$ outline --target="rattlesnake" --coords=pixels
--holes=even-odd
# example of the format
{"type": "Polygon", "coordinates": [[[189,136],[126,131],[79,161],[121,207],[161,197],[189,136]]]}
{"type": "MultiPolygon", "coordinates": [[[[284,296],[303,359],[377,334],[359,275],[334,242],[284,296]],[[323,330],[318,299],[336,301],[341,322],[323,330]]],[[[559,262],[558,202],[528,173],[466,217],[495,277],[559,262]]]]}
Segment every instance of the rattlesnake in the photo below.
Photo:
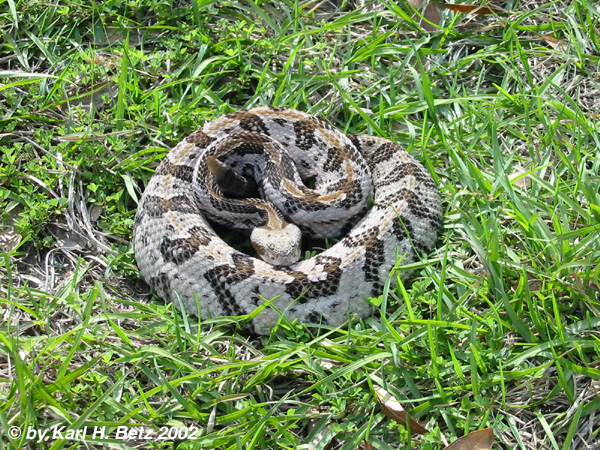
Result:
{"type": "MultiPolygon", "coordinates": [[[[165,157],[150,180],[140,202],[134,223],[133,242],[135,256],[142,276],[159,296],[201,318],[248,315],[266,301],[276,298],[252,319],[253,330],[260,334],[269,333],[284,312],[289,319],[338,326],[354,316],[364,318],[373,312],[367,297],[380,295],[391,270],[397,262],[411,263],[434,246],[441,224],[441,203],[437,187],[426,169],[404,150],[387,139],[366,135],[345,135],[323,121],[301,112],[285,108],[261,107],[227,115],[208,123],[175,146],[165,157]],[[215,233],[215,227],[253,228],[266,222],[268,217],[285,228],[290,221],[305,234],[320,237],[344,235],[337,243],[316,256],[295,263],[299,250],[282,264],[272,264],[232,248],[215,233]],[[242,198],[254,190],[269,197],[269,201],[242,198]],[[234,172],[233,181],[226,179],[234,172]]],[[[260,255],[269,249],[259,243],[255,245],[260,255]]],[[[269,236],[270,222],[266,227],[269,236]]]]}

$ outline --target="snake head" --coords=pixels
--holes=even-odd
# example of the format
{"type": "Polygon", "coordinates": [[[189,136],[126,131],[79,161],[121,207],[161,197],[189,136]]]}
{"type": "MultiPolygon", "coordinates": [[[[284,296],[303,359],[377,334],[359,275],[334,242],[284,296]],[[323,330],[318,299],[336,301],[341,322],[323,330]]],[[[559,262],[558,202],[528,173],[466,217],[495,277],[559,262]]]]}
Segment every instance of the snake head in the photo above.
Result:
{"type": "Polygon", "coordinates": [[[301,252],[301,231],[296,225],[284,222],[280,226],[274,227],[269,224],[254,228],[250,237],[252,245],[262,259],[269,264],[278,265],[291,265],[299,260],[301,252]]]}

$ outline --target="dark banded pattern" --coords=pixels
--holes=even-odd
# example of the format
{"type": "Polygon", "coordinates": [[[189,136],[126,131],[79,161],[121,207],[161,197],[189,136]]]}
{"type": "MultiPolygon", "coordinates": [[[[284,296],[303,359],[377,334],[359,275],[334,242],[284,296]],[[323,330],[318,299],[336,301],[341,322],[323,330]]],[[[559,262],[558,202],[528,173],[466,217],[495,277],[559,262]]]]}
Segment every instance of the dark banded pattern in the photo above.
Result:
{"type": "Polygon", "coordinates": [[[432,177],[422,165],[397,145],[386,139],[365,135],[347,136],[323,121],[295,110],[264,107],[227,115],[206,124],[179,144],[165,157],[148,184],[135,217],[133,245],[140,272],[149,285],[162,297],[200,317],[249,315],[266,301],[272,302],[252,319],[253,331],[267,334],[280,319],[280,311],[292,320],[337,326],[354,317],[366,317],[373,311],[366,297],[380,295],[399,256],[405,264],[414,262],[434,246],[442,221],[440,197],[432,177]],[[214,232],[213,226],[253,229],[273,219],[295,223],[304,233],[314,236],[341,236],[339,242],[312,258],[284,266],[271,264],[233,249],[214,232]],[[243,194],[236,198],[237,184],[215,179],[206,162],[210,156],[212,166],[255,181],[258,193],[266,199],[249,199],[243,194]],[[228,193],[222,193],[219,182],[228,193]]]}

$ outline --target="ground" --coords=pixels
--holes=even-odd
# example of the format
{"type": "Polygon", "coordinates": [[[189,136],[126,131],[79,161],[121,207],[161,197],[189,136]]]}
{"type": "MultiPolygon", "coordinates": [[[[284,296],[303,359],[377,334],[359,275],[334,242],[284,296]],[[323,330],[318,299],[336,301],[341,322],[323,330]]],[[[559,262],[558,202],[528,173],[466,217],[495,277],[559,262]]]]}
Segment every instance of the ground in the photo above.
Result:
{"type": "Polygon", "coordinates": [[[0,13],[0,204],[2,208],[0,242],[0,415],[3,448],[330,448],[400,448],[439,449],[476,430],[492,428],[497,449],[600,449],[600,266],[600,125],[600,8],[587,0],[490,4],[491,10],[440,4],[421,13],[408,3],[197,1],[18,2],[6,0],[0,13]],[[137,203],[157,163],[174,144],[207,121],[233,111],[260,105],[293,107],[319,116],[345,132],[377,134],[403,145],[431,171],[445,203],[443,230],[434,251],[413,267],[412,281],[370,300],[378,306],[374,317],[333,330],[284,322],[271,336],[258,338],[244,332],[244,318],[219,318],[198,322],[156,298],[140,278],[129,242],[137,203]],[[380,395],[383,390],[425,428],[411,433],[380,395]]]}

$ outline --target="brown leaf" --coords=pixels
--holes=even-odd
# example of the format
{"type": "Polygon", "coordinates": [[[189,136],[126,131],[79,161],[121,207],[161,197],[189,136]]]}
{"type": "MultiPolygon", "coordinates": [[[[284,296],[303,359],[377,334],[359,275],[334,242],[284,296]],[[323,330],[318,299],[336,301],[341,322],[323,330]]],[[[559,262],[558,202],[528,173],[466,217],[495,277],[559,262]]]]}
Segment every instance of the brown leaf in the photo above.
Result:
{"type": "Polygon", "coordinates": [[[416,420],[409,416],[408,414],[401,404],[388,392],[384,389],[378,386],[374,386],[375,393],[381,405],[383,413],[389,418],[410,429],[411,434],[425,434],[428,430],[416,420]],[[407,419],[409,424],[407,427],[407,419]]]}
{"type": "Polygon", "coordinates": [[[17,248],[22,240],[22,237],[16,225],[16,223],[24,209],[20,204],[15,203],[11,204],[9,204],[4,213],[0,218],[0,248],[4,251],[9,252],[17,248]]]}
{"type": "Polygon", "coordinates": [[[359,448],[361,450],[373,450],[373,447],[368,441],[364,440],[363,441],[359,448]]]}
{"type": "Polygon", "coordinates": [[[555,38],[548,36],[539,36],[539,38],[545,41],[554,49],[558,51],[565,52],[567,51],[568,45],[566,41],[555,38]]]}
{"type": "MultiPolygon", "coordinates": [[[[423,17],[429,21],[421,19],[420,24],[424,30],[432,32],[436,30],[436,27],[430,24],[440,25],[441,19],[441,15],[438,9],[432,0],[427,5],[424,11],[422,11],[423,17]]],[[[421,11],[424,0],[408,0],[408,3],[417,10],[421,11]]]]}
{"type": "Polygon", "coordinates": [[[522,170],[517,168],[516,170],[511,173],[508,177],[511,182],[516,186],[523,188],[528,188],[531,184],[531,180],[528,175],[524,175],[525,172],[522,170]]]}
{"type": "Polygon", "coordinates": [[[467,5],[457,4],[439,3],[444,7],[451,10],[466,13],[472,13],[480,15],[487,14],[501,14],[508,12],[500,8],[488,7],[477,5],[467,5]]]}
{"type": "Polygon", "coordinates": [[[458,439],[444,449],[445,450],[491,450],[493,445],[494,437],[492,428],[485,428],[487,429],[478,430],[470,433],[458,439]]]}

